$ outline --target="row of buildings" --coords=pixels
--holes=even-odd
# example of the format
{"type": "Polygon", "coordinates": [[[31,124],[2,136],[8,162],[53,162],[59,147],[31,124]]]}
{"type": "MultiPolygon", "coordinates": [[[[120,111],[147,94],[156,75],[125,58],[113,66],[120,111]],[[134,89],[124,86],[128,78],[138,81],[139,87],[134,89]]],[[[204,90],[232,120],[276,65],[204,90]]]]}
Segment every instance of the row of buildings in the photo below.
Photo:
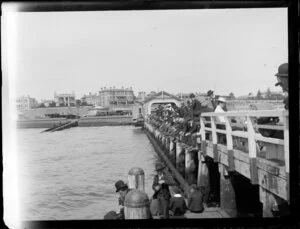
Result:
{"type": "MultiPolygon", "coordinates": [[[[133,105],[135,101],[142,102],[156,94],[156,92],[152,91],[146,95],[146,92],[138,92],[137,96],[134,95],[134,92],[131,87],[129,88],[120,88],[110,87],[108,88],[104,87],[96,93],[90,93],[86,95],[79,99],[76,99],[76,96],[74,92],[70,93],[65,93],[57,94],[55,91],[53,100],[42,100],[40,104],[36,99],[30,97],[29,95],[20,97],[16,100],[16,106],[18,110],[34,109],[41,107],[71,107],[88,105],[96,107],[114,108],[115,111],[118,107],[122,107],[128,109],[133,105]]],[[[186,101],[189,97],[189,93],[179,93],[174,95],[182,101],[186,101]]],[[[240,96],[235,99],[254,99],[254,96],[249,94],[248,96],[240,96]]],[[[195,93],[196,97],[205,97],[207,93],[195,93]]],[[[265,96],[262,92],[262,98],[265,96]]],[[[229,99],[231,99],[227,96],[223,96],[229,99]]]]}

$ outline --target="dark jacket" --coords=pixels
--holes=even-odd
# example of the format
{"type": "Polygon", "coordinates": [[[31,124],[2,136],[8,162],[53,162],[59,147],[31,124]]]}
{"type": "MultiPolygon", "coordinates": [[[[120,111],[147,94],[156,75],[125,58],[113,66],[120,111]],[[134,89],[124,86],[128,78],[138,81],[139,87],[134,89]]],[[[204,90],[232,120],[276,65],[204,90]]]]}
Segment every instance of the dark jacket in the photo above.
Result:
{"type": "Polygon", "coordinates": [[[180,197],[175,197],[175,196],[170,199],[170,209],[174,214],[174,216],[184,215],[187,209],[187,207],[184,199],[181,195],[180,197]]]}
{"type": "Polygon", "coordinates": [[[160,198],[166,199],[170,199],[171,195],[169,189],[169,185],[175,185],[175,183],[174,183],[164,174],[162,178],[162,180],[165,180],[165,183],[161,184],[158,183],[159,179],[157,174],[156,176],[155,174],[152,187],[155,193],[153,195],[153,199],[160,198]],[[160,186],[159,190],[157,191],[155,190],[154,186],[160,186]]]}
{"type": "Polygon", "coordinates": [[[202,106],[200,102],[196,99],[195,98],[192,102],[191,109],[192,107],[192,113],[193,117],[199,117],[201,113],[202,106]]]}
{"type": "Polygon", "coordinates": [[[189,198],[188,199],[188,208],[191,210],[189,211],[196,212],[200,212],[204,210],[203,203],[203,196],[202,192],[198,190],[198,191],[193,192],[189,198]]]}

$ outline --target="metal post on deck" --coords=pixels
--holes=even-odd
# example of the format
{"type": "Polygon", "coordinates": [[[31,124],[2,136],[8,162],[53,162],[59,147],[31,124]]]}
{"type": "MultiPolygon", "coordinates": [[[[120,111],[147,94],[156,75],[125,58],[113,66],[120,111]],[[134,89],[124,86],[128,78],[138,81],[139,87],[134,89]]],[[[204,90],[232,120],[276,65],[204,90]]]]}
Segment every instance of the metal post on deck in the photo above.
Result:
{"type": "Polygon", "coordinates": [[[139,189],[137,190],[145,191],[145,177],[144,172],[141,168],[135,167],[134,167],[130,169],[128,173],[128,187],[131,189],[139,189]]]}

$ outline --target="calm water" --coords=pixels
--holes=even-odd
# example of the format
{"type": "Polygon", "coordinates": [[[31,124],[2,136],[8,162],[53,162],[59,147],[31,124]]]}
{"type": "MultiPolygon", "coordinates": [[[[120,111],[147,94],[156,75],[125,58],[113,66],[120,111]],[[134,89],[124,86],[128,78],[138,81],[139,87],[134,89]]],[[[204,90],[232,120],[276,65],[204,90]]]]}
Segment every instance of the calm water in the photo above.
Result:
{"type": "Polygon", "coordinates": [[[146,135],[141,129],[130,126],[117,126],[115,127],[79,127],[51,133],[39,133],[44,129],[17,129],[17,142],[19,157],[19,176],[22,189],[20,193],[21,215],[23,220],[49,220],[72,219],[102,219],[106,212],[112,210],[119,211],[118,200],[118,195],[115,191],[114,183],[121,178],[127,182],[127,173],[133,166],[141,167],[145,173],[146,193],[150,196],[153,192],[151,188],[154,173],[154,165],[158,158],[146,135]]]}

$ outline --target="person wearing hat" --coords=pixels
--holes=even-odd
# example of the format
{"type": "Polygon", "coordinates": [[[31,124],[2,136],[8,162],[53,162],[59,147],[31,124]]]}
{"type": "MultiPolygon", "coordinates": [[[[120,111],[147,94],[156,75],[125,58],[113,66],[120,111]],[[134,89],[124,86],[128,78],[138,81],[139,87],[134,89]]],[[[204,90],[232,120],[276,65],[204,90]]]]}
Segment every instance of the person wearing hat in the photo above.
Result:
{"type": "MultiPolygon", "coordinates": [[[[288,63],[282,63],[278,68],[278,72],[274,75],[277,76],[277,82],[274,86],[281,86],[283,92],[288,93],[288,63]]],[[[283,131],[279,130],[274,130],[259,128],[258,130],[262,136],[266,137],[270,137],[280,139],[284,139],[284,135],[283,131]]],[[[280,121],[278,117],[261,117],[257,119],[257,124],[264,125],[277,125],[280,121]]],[[[286,109],[287,111],[289,106],[288,101],[288,94],[283,101],[285,110],[286,109]]]]}
{"type": "Polygon", "coordinates": [[[207,93],[207,97],[202,99],[200,102],[202,107],[201,113],[209,112],[213,112],[215,109],[217,105],[216,102],[217,104],[215,97],[214,91],[210,90],[207,93]]]}
{"type": "Polygon", "coordinates": [[[163,171],[165,167],[166,166],[160,163],[155,164],[155,169],[157,173],[154,177],[153,183],[152,187],[154,191],[153,198],[158,200],[159,212],[164,215],[161,217],[166,219],[169,218],[169,205],[171,196],[169,188],[170,185],[175,185],[175,183],[171,182],[169,178],[167,176],[163,171]]]}
{"type": "Polygon", "coordinates": [[[191,106],[192,116],[193,118],[197,118],[199,117],[201,113],[201,109],[202,107],[200,102],[198,102],[200,101],[196,99],[194,94],[192,93],[191,92],[190,97],[192,101],[191,106]]]}
{"type": "Polygon", "coordinates": [[[202,213],[204,209],[203,203],[204,199],[204,197],[203,190],[195,184],[192,184],[190,189],[190,193],[191,193],[189,197],[188,198],[188,208],[191,212],[198,213],[202,213]]]}
{"type": "Polygon", "coordinates": [[[186,212],[187,208],[185,200],[181,194],[180,191],[179,187],[174,187],[174,196],[172,196],[170,200],[170,204],[169,208],[172,215],[172,216],[176,216],[176,217],[180,216],[184,216],[185,212],[186,212]]]}
{"type": "MultiPolygon", "coordinates": [[[[223,97],[219,97],[217,101],[218,101],[218,104],[215,110],[215,112],[221,113],[226,112],[226,99],[223,97]]],[[[216,127],[218,129],[226,130],[225,121],[225,117],[223,116],[219,116],[215,118],[219,123],[223,123],[221,124],[217,124],[216,127]]],[[[224,144],[226,144],[226,136],[225,134],[217,133],[219,143],[224,144]]]]}
{"type": "Polygon", "coordinates": [[[119,215],[118,213],[119,219],[125,219],[124,214],[124,201],[127,194],[131,189],[128,188],[127,184],[124,183],[124,181],[120,180],[115,183],[116,191],[117,192],[120,194],[119,199],[119,205],[123,206],[122,207],[120,210],[120,211],[119,215]]]}
{"type": "MultiPolygon", "coordinates": [[[[219,112],[218,113],[222,112],[226,112],[226,99],[224,97],[220,97],[217,99],[218,103],[218,104],[215,110],[215,112],[219,112]]],[[[222,122],[225,123],[225,118],[223,116],[219,116],[218,118],[218,122],[222,122]]]]}
{"type": "MultiPolygon", "coordinates": [[[[277,84],[276,82],[275,86],[281,86],[283,92],[288,93],[288,63],[283,63],[285,64],[281,64],[278,68],[278,72],[274,75],[277,76],[277,84]]],[[[288,107],[288,97],[287,95],[283,102],[285,104],[285,108],[287,111],[288,107]]]]}

